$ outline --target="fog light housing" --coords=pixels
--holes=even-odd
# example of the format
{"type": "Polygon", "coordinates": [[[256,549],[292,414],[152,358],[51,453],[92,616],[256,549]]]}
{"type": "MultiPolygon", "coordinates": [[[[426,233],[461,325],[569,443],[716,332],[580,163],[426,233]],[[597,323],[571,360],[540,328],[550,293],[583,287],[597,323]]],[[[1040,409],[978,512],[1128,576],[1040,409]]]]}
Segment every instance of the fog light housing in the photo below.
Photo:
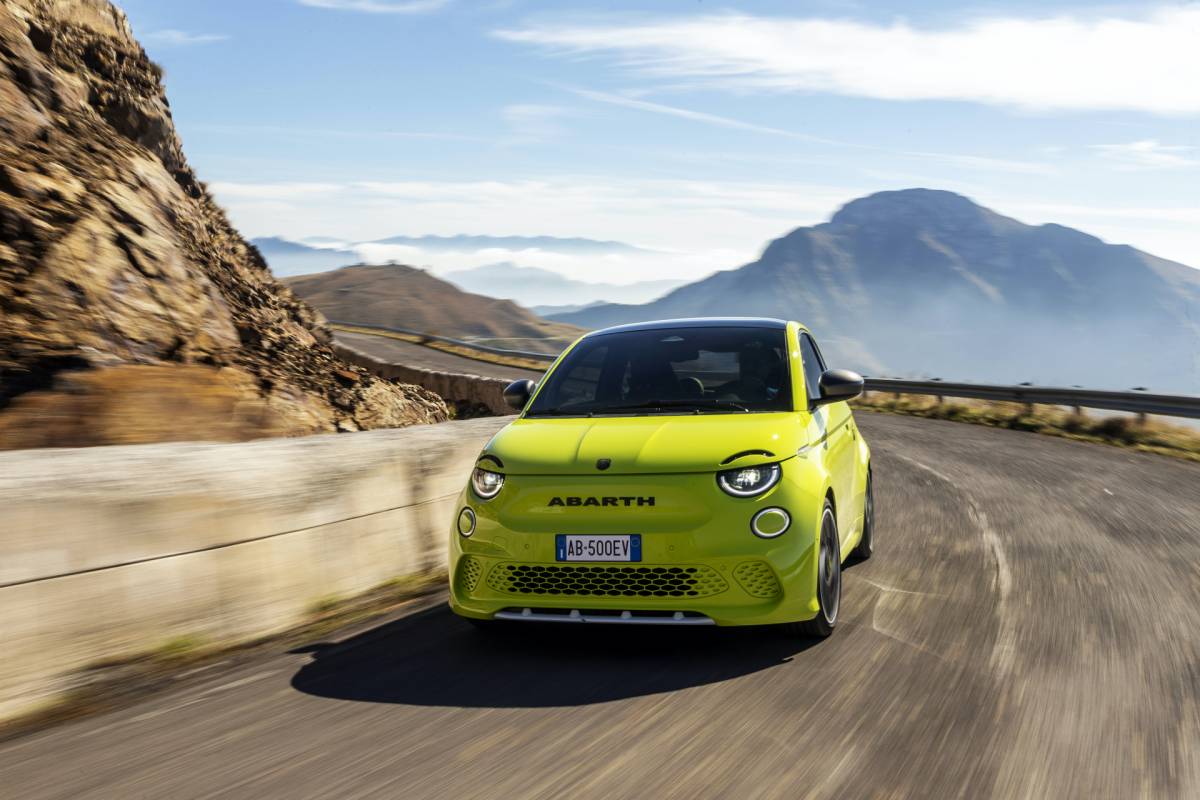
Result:
{"type": "Polygon", "coordinates": [[[789,514],[783,508],[771,507],[761,510],[752,516],[750,527],[753,533],[760,538],[769,539],[778,537],[787,531],[790,526],[791,519],[789,514]]]}
{"type": "Polygon", "coordinates": [[[458,532],[464,537],[468,537],[472,535],[475,529],[476,523],[476,516],[473,510],[468,507],[464,507],[458,516],[457,523],[458,532]]]}

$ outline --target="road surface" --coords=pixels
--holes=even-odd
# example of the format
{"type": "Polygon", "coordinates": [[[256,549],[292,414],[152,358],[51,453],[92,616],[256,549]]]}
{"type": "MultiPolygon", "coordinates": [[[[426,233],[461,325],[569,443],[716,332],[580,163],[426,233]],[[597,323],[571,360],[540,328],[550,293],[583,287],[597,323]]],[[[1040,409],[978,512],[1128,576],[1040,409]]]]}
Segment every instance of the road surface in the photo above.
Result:
{"type": "Polygon", "coordinates": [[[511,380],[526,378],[539,380],[543,372],[499,365],[467,358],[422,345],[388,337],[337,331],[335,336],[337,340],[386,362],[400,364],[418,368],[461,374],[472,374],[511,380]]]}
{"type": "Polygon", "coordinates": [[[814,645],[763,630],[554,628],[496,639],[476,633],[434,602],[375,628],[221,671],[128,709],[73,723],[0,746],[0,795],[16,798],[536,798],[1199,797],[1200,773],[1200,465],[1107,447],[975,426],[859,412],[860,425],[874,447],[879,519],[877,556],[847,569],[842,622],[833,638],[814,645]]]}

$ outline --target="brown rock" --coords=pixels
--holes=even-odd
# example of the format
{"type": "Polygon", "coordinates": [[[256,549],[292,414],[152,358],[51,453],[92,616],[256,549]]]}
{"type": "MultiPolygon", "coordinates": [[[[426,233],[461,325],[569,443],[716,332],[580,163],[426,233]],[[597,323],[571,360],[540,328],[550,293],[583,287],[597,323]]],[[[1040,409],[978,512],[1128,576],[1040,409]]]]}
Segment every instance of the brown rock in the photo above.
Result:
{"type": "Polygon", "coordinates": [[[234,229],[188,166],[174,128],[158,70],[134,39],[123,14],[104,0],[0,0],[0,303],[0,448],[184,438],[231,439],[413,424],[447,419],[446,405],[430,392],[351,371],[330,350],[324,319],[274,280],[260,255],[234,229]]]}

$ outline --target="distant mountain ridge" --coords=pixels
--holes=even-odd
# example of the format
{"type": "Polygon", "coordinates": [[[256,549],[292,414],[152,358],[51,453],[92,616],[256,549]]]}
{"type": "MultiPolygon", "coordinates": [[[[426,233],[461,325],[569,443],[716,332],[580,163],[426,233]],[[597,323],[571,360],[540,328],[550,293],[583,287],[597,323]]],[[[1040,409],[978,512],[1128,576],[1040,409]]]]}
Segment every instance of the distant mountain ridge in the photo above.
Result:
{"type": "MultiPolygon", "coordinates": [[[[325,271],[359,263],[414,263],[439,267],[458,266],[461,273],[477,268],[506,255],[495,251],[505,251],[515,257],[526,251],[531,259],[535,250],[540,257],[583,258],[655,256],[659,252],[618,241],[604,241],[578,237],[463,235],[451,236],[394,236],[376,240],[352,242],[325,236],[310,236],[298,241],[273,235],[251,239],[278,278],[325,271]]],[[[682,281],[661,281],[662,289],[649,292],[617,291],[607,295],[591,293],[585,299],[615,302],[642,302],[682,283],[682,281]]],[[[513,293],[512,298],[526,304],[541,303],[568,304],[577,302],[566,287],[561,287],[558,294],[542,291],[527,295],[513,293]]],[[[520,267],[541,272],[549,280],[570,281],[559,273],[532,267],[520,267]]],[[[520,285],[528,287],[548,286],[545,282],[523,280],[520,285]]],[[[573,282],[586,289],[593,285],[583,282],[573,282]]]]}
{"type": "Polygon", "coordinates": [[[575,280],[550,270],[519,266],[510,262],[500,262],[471,269],[448,272],[443,275],[445,279],[468,291],[515,300],[526,306],[539,305],[583,305],[600,301],[615,303],[633,303],[650,301],[685,283],[681,280],[672,279],[644,281],[627,284],[597,283],[575,280]]]}
{"type": "Polygon", "coordinates": [[[797,229],[770,243],[757,261],[679,288],[645,305],[601,305],[551,318],[591,329],[638,320],[710,315],[765,315],[803,320],[819,335],[830,361],[875,375],[898,374],[981,381],[1059,383],[1123,389],[1143,385],[1158,390],[1200,394],[1200,271],[1060,225],[1027,225],[983,207],[958,194],[926,188],[877,193],[848,203],[826,223],[797,229]]]}

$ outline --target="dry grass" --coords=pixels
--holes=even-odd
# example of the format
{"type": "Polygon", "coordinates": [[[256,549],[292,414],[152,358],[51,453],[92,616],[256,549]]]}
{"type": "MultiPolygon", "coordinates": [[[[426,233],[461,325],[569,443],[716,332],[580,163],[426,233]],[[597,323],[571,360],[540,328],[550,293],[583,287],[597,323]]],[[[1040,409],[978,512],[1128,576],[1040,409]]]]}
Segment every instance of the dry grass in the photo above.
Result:
{"type": "Polygon", "coordinates": [[[1168,424],[1155,419],[1140,420],[1132,415],[1089,416],[1084,410],[1075,411],[1053,406],[960,399],[941,400],[930,396],[869,392],[853,402],[855,408],[977,424],[1039,433],[1066,438],[1114,445],[1196,461],[1200,461],[1200,431],[1168,424]]]}

